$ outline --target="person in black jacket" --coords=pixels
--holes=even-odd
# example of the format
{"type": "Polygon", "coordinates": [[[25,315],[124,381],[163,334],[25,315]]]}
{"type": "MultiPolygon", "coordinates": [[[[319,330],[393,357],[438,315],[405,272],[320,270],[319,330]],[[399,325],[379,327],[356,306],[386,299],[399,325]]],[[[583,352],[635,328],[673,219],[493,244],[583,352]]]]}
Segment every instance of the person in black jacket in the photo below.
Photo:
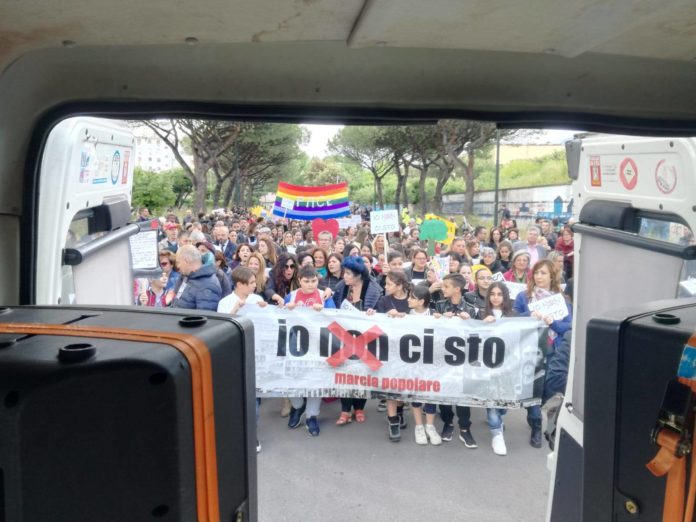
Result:
{"type": "Polygon", "coordinates": [[[470,306],[474,308],[475,312],[471,317],[476,317],[479,311],[485,309],[487,292],[493,280],[491,270],[484,266],[479,266],[477,270],[474,274],[475,290],[464,294],[464,299],[470,306]]]}
{"type": "MultiPolygon", "coordinates": [[[[368,309],[366,314],[371,315],[375,313],[383,313],[390,317],[403,317],[410,312],[408,301],[408,297],[411,285],[407,276],[403,271],[393,270],[386,275],[385,286],[385,295],[380,297],[374,309],[368,309]]],[[[393,442],[398,442],[401,438],[401,429],[406,428],[406,424],[403,413],[403,402],[391,399],[386,400],[387,417],[389,428],[389,440],[393,442]]]]}
{"type": "MultiPolygon", "coordinates": [[[[445,299],[436,303],[434,317],[452,317],[457,316],[462,319],[469,319],[476,316],[476,310],[466,302],[462,294],[466,284],[464,277],[459,274],[448,274],[443,278],[442,291],[445,299]]],[[[456,405],[456,410],[460,432],[459,437],[466,447],[472,449],[477,448],[477,444],[470,430],[471,424],[470,416],[471,412],[470,408],[456,405]]],[[[444,424],[441,434],[442,441],[452,441],[453,429],[454,412],[451,405],[440,405],[440,414],[444,424]]]]}

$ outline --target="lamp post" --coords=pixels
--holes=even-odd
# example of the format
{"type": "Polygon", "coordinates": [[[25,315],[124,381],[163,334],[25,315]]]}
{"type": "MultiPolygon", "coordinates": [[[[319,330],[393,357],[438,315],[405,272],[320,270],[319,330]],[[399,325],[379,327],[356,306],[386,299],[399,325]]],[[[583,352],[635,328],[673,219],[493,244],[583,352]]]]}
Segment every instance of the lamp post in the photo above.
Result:
{"type": "Polygon", "coordinates": [[[495,181],[494,204],[494,226],[498,227],[499,213],[498,209],[499,205],[499,185],[500,163],[500,129],[496,127],[496,158],[495,181]]]}

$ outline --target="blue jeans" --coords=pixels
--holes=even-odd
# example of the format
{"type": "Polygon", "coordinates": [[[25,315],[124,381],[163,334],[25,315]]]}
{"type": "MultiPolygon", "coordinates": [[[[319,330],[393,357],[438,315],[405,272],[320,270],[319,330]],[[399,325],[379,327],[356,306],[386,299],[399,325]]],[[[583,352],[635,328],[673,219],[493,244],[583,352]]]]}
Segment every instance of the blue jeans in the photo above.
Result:
{"type": "Polygon", "coordinates": [[[502,434],[502,426],[503,422],[502,417],[506,413],[507,409],[495,408],[486,408],[487,418],[487,422],[492,435],[494,436],[499,433],[502,434]]]}
{"type": "Polygon", "coordinates": [[[527,412],[527,422],[533,427],[536,425],[541,428],[542,420],[542,414],[540,405],[531,406],[526,408],[527,412]]]}
{"type": "Polygon", "coordinates": [[[435,414],[436,412],[436,405],[431,403],[427,403],[424,405],[423,403],[417,402],[412,402],[411,405],[414,408],[418,408],[423,407],[423,411],[427,414],[435,414]]]}

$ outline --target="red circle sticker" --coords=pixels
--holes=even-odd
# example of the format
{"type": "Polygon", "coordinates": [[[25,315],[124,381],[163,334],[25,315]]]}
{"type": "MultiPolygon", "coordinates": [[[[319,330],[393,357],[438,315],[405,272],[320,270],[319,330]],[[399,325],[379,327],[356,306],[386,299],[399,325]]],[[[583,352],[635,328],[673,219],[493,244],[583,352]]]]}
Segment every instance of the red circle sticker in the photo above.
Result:
{"type": "Polygon", "coordinates": [[[670,194],[675,189],[677,182],[677,171],[675,166],[671,163],[664,159],[658,162],[655,173],[655,179],[658,189],[664,194],[670,194]]]}
{"type": "Polygon", "coordinates": [[[628,190],[632,190],[636,187],[638,179],[638,171],[637,166],[634,160],[630,158],[625,158],[620,165],[619,177],[624,187],[628,190]]]}

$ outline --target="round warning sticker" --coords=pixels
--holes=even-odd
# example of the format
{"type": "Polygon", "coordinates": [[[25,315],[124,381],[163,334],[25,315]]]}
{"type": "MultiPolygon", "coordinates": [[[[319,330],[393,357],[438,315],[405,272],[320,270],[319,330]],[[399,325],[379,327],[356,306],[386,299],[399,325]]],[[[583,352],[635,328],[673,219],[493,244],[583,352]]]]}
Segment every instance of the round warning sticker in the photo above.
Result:
{"type": "Polygon", "coordinates": [[[620,165],[619,177],[623,186],[628,190],[632,190],[636,187],[638,179],[638,171],[637,166],[634,160],[630,158],[625,158],[620,165]]]}
{"type": "Polygon", "coordinates": [[[655,173],[655,179],[658,189],[664,194],[670,194],[675,189],[677,182],[677,171],[675,165],[664,159],[658,162],[655,173]]]}

